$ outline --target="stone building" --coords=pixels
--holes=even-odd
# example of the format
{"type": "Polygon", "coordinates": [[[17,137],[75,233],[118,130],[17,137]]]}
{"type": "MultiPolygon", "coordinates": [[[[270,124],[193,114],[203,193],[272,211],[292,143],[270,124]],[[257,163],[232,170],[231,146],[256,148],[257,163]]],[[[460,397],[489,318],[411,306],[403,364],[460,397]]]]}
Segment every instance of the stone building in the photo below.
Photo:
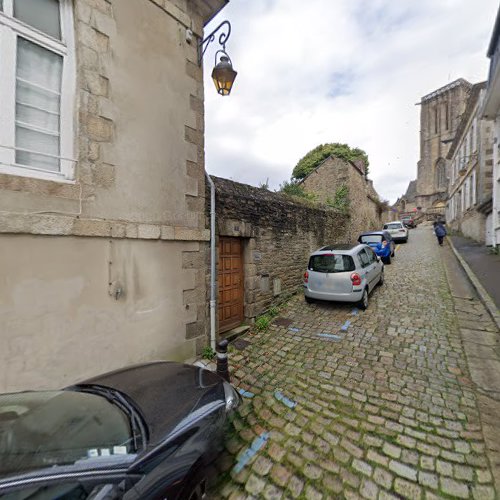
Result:
{"type": "Polygon", "coordinates": [[[351,162],[331,156],[326,159],[304,178],[300,183],[305,192],[315,195],[318,201],[325,204],[329,204],[344,200],[338,197],[345,198],[346,204],[346,211],[350,217],[349,228],[355,240],[361,231],[378,229],[382,228],[381,214],[382,206],[378,195],[373,186],[373,182],[366,177],[366,166],[362,160],[351,162]]]}
{"type": "Polygon", "coordinates": [[[421,98],[420,105],[420,158],[418,163],[416,205],[424,212],[435,213],[439,215],[444,214],[447,195],[447,182],[446,159],[451,143],[455,137],[472,85],[464,79],[458,79],[421,98]]]}
{"type": "Polygon", "coordinates": [[[393,207],[394,220],[399,220],[401,215],[410,214],[417,214],[418,211],[416,199],[417,195],[417,180],[412,180],[409,184],[407,189],[404,195],[399,198],[395,203],[393,207]]]}
{"type": "Polygon", "coordinates": [[[500,246],[500,9],[499,9],[487,54],[490,59],[490,67],[487,87],[482,112],[482,116],[491,121],[494,136],[493,155],[492,184],[492,210],[486,222],[487,232],[490,237],[487,242],[497,248],[500,246]]]}
{"type": "MultiPolygon", "coordinates": [[[[323,245],[348,241],[353,235],[349,229],[349,216],[333,209],[298,202],[283,194],[212,176],[216,190],[216,210],[218,261],[218,332],[223,333],[245,322],[250,322],[272,305],[301,290],[303,274],[306,269],[309,254],[323,245]]],[[[207,196],[207,213],[209,209],[209,200],[207,196]]]]}
{"type": "Polygon", "coordinates": [[[2,318],[0,360],[0,391],[63,385],[84,377],[135,362],[161,358],[186,359],[206,344],[205,255],[209,234],[205,228],[204,129],[203,78],[198,59],[198,45],[204,26],[228,1],[222,0],[53,0],[39,3],[7,0],[0,1],[0,58],[1,62],[0,105],[0,314],[2,318]]]}
{"type": "Polygon", "coordinates": [[[487,230],[486,222],[492,211],[493,140],[492,124],[480,117],[486,91],[484,82],[473,86],[468,102],[454,140],[451,145],[447,158],[449,166],[449,184],[446,219],[450,228],[482,243],[487,243],[491,238],[487,230]]]}

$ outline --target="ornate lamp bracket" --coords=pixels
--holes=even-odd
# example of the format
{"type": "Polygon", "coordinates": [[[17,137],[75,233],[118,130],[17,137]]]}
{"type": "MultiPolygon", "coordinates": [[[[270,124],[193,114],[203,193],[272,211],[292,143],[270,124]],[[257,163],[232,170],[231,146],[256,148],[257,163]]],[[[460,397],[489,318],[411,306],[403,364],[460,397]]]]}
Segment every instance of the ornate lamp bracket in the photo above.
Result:
{"type": "Polygon", "coordinates": [[[222,47],[223,52],[225,53],[225,46],[228,39],[231,33],[231,26],[230,21],[226,20],[221,23],[204,39],[199,43],[199,47],[198,51],[199,55],[198,59],[198,63],[201,67],[202,60],[205,53],[210,43],[214,41],[216,37],[216,33],[221,29],[226,29],[227,31],[222,32],[219,36],[219,43],[222,47]]]}

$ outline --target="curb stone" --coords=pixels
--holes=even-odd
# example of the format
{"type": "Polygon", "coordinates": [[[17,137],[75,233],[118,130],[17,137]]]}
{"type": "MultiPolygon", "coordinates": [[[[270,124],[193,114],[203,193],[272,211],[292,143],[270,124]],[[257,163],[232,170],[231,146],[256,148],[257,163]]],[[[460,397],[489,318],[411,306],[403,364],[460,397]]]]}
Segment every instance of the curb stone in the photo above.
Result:
{"type": "Polygon", "coordinates": [[[499,330],[500,330],[500,314],[492,298],[484,288],[470,267],[456,249],[450,237],[446,237],[451,249],[457,258],[468,277],[478,294],[481,301],[488,311],[499,330]]]}

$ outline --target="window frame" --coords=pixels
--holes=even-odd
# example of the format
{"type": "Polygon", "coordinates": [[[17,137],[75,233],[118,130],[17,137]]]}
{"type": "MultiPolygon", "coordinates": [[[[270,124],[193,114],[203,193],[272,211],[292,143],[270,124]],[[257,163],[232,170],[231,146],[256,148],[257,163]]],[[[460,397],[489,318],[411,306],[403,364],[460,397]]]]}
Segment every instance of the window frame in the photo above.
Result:
{"type": "Polygon", "coordinates": [[[367,250],[364,248],[363,247],[357,255],[361,266],[363,268],[369,267],[371,265],[370,258],[368,254],[365,250],[367,250]],[[364,255],[366,258],[366,263],[364,260],[362,256],[364,255]]]}
{"type": "Polygon", "coordinates": [[[0,104],[0,173],[71,183],[75,183],[75,125],[74,121],[76,78],[75,41],[72,6],[71,0],[59,0],[61,31],[61,41],[13,17],[13,0],[4,0],[3,9],[0,13],[0,53],[5,64],[2,64],[4,74],[0,80],[0,104]],[[16,163],[15,159],[16,147],[15,123],[16,115],[16,88],[17,42],[19,37],[61,56],[63,60],[62,65],[59,128],[59,149],[60,171],[52,171],[16,163]]]}

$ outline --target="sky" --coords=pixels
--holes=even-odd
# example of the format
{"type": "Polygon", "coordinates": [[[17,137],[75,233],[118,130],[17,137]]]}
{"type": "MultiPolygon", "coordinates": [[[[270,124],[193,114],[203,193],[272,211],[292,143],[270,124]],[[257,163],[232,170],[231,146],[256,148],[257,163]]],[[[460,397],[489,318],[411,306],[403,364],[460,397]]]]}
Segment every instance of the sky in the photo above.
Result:
{"type": "Polygon", "coordinates": [[[210,174],[257,186],[267,183],[271,190],[277,190],[282,182],[290,179],[294,166],[309,151],[321,143],[338,142],[365,150],[369,157],[371,178],[377,191],[382,198],[393,202],[406,191],[409,181],[416,177],[419,154],[419,102],[421,97],[460,77],[474,83],[487,79],[489,60],[486,55],[498,8],[497,0],[232,0],[205,28],[205,36],[226,18],[231,22],[232,30],[226,49],[238,74],[230,96],[218,96],[211,78],[218,42],[211,43],[204,57],[205,94],[206,168],[210,174]]]}

